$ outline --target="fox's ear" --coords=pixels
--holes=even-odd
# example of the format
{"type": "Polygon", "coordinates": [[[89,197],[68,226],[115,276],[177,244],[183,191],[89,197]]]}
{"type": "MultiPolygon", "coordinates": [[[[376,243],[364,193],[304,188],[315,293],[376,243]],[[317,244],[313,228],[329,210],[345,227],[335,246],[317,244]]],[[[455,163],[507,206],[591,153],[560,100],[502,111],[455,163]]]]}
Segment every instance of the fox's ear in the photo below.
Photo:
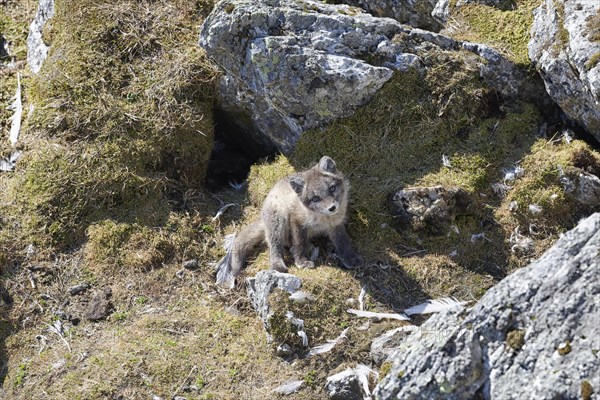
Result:
{"type": "Polygon", "coordinates": [[[301,195],[305,184],[305,182],[301,175],[294,175],[290,177],[290,184],[293,190],[299,195],[301,195]]]}
{"type": "Polygon", "coordinates": [[[319,170],[322,171],[332,173],[336,173],[337,171],[336,165],[334,161],[334,160],[327,156],[324,156],[320,159],[319,164],[319,170]]]}

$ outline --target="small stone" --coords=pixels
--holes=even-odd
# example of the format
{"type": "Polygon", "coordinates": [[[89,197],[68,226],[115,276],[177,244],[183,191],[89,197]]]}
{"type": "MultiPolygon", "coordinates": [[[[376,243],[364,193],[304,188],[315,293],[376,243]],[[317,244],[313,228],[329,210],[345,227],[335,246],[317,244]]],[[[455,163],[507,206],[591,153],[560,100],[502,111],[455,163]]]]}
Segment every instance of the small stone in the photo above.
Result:
{"type": "Polygon", "coordinates": [[[292,348],[287,344],[284,343],[277,346],[276,352],[279,357],[285,357],[291,355],[293,352],[292,348]]]}
{"type": "Polygon", "coordinates": [[[112,312],[113,308],[110,298],[112,295],[112,290],[108,287],[96,293],[88,305],[88,308],[86,312],[86,318],[91,321],[97,321],[105,319],[112,312]]]}
{"type": "Polygon", "coordinates": [[[352,369],[348,369],[327,378],[325,388],[330,399],[337,400],[363,400],[363,393],[357,374],[352,369]]]}
{"type": "Polygon", "coordinates": [[[69,288],[67,292],[71,295],[76,295],[81,293],[91,287],[88,283],[81,283],[83,284],[78,284],[69,288]]]}
{"type": "Polygon", "coordinates": [[[182,265],[183,267],[184,268],[188,270],[196,270],[198,267],[198,261],[195,259],[185,261],[182,265]]]}

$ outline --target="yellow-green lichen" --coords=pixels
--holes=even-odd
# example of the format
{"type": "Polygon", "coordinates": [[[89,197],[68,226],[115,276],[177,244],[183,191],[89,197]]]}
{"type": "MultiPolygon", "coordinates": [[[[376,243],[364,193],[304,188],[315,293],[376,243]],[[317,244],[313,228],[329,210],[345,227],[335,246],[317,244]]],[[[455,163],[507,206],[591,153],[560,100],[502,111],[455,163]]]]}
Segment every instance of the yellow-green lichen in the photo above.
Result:
{"type": "Polygon", "coordinates": [[[508,346],[514,350],[520,350],[523,346],[525,342],[524,338],[525,334],[524,330],[516,329],[517,330],[512,330],[507,333],[506,342],[508,346]]]}
{"type": "Polygon", "coordinates": [[[589,400],[594,392],[593,388],[589,381],[585,380],[581,380],[581,387],[580,391],[581,397],[584,400],[589,400]]]}

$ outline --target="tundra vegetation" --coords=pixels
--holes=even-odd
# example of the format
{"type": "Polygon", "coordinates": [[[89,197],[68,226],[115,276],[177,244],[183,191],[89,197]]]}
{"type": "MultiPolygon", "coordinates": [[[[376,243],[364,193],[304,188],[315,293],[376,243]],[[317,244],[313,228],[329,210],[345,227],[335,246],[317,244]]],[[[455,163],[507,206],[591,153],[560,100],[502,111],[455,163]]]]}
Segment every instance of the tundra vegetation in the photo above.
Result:
{"type": "MultiPolygon", "coordinates": [[[[565,140],[557,128],[540,138],[543,115],[532,103],[500,104],[479,79],[477,69],[459,69],[439,52],[439,66],[419,77],[415,72],[397,73],[370,102],[352,116],[304,134],[293,153],[261,160],[252,167],[244,189],[207,190],[203,184],[214,139],[213,107],[220,73],[198,46],[198,27],[214,6],[212,0],[139,1],[56,0],[56,13],[42,34],[51,51],[39,74],[34,75],[25,67],[27,30],[37,4],[30,0],[9,0],[0,7],[0,32],[9,42],[17,67],[0,69],[0,158],[10,154],[8,110],[20,74],[26,113],[17,147],[24,153],[13,172],[0,172],[0,396],[13,399],[187,398],[191,399],[276,398],[272,390],[287,380],[305,380],[304,388],[290,399],[323,399],[325,377],[369,359],[370,340],[400,323],[380,322],[365,330],[356,329],[365,322],[345,312],[366,285],[366,308],[385,312],[405,308],[429,298],[454,296],[461,300],[475,301],[496,282],[540,254],[562,233],[591,211],[562,189],[561,174],[574,177],[582,170],[600,173],[600,155],[584,142],[565,140]],[[297,341],[282,315],[287,309],[304,319],[311,347],[337,337],[344,328],[349,328],[347,337],[329,353],[289,363],[277,356],[248,300],[242,278],[231,292],[215,287],[212,263],[224,254],[221,245],[225,235],[254,219],[268,190],[277,179],[311,165],[327,153],[352,182],[348,231],[368,265],[358,270],[342,270],[326,251],[322,251],[315,270],[292,270],[316,300],[299,304],[276,292],[274,336],[297,341]],[[473,198],[473,212],[454,221],[455,228],[440,236],[395,231],[387,204],[389,194],[402,186],[460,186],[473,198]],[[110,286],[112,313],[96,323],[84,318],[93,296],[110,286]],[[505,169],[522,166],[524,175],[504,183],[511,187],[503,197],[491,185],[505,181],[505,169]],[[530,251],[515,251],[509,237],[515,232],[532,237],[530,251]],[[220,206],[236,204],[218,219],[212,219],[220,206]],[[85,282],[88,288],[72,296],[68,289],[85,282]],[[197,269],[182,269],[184,261],[199,260],[197,269]]],[[[457,37],[496,46],[527,69],[526,44],[534,0],[515,0],[511,9],[499,10],[480,5],[462,7],[459,13],[460,28],[449,32],[457,37]]],[[[267,254],[262,251],[244,272],[247,277],[268,266],[267,254]]]]}

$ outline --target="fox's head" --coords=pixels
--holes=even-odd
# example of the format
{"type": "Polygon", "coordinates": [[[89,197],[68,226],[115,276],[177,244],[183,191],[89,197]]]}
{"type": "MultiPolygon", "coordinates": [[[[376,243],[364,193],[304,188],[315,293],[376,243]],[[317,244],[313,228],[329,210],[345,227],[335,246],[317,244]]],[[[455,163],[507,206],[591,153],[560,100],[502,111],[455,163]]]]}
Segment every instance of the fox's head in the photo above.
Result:
{"type": "Polygon", "coordinates": [[[344,206],[347,194],[348,185],[342,174],[338,171],[335,163],[329,156],[323,156],[317,164],[310,169],[302,173],[299,173],[290,177],[290,185],[300,198],[305,207],[315,212],[327,215],[334,215],[344,206]]]}

